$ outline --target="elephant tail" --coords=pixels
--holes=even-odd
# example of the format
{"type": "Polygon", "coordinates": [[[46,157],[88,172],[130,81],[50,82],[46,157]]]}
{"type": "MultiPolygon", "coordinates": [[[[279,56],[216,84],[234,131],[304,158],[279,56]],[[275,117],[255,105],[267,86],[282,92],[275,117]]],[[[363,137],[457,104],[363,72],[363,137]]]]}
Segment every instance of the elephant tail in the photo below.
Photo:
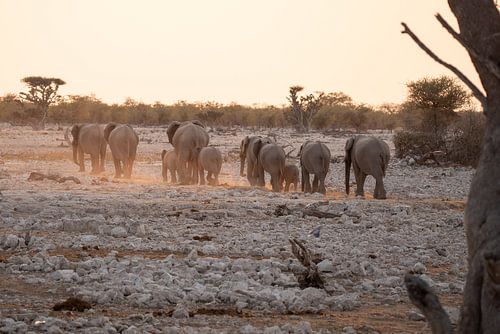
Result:
{"type": "Polygon", "coordinates": [[[351,159],[350,154],[346,154],[345,161],[345,180],[346,194],[349,194],[350,190],[349,184],[350,182],[350,175],[351,163],[351,159]]]}
{"type": "Polygon", "coordinates": [[[164,157],[167,152],[165,149],[163,151],[162,149],[161,156],[162,162],[164,159],[164,157]]]}

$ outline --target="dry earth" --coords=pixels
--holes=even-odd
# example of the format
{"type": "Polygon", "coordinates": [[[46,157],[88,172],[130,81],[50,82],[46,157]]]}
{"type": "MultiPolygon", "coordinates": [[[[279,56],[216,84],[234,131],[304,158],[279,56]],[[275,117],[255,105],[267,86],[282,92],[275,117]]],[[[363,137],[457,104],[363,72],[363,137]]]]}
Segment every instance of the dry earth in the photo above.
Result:
{"type": "MultiPolygon", "coordinates": [[[[210,132],[211,144],[220,148],[225,158],[220,186],[180,186],[161,183],[160,151],[168,147],[165,128],[137,128],[141,141],[132,181],[114,180],[109,150],[106,172],[98,176],[77,172],[78,167],[72,162],[70,149],[62,139],[64,134],[54,126],[45,131],[1,125],[0,135],[0,332],[99,333],[317,333],[429,333],[429,328],[407,298],[401,279],[407,270],[418,272],[435,288],[456,322],[463,288],[466,256],[463,222],[463,209],[473,169],[456,167],[409,166],[406,161],[392,158],[386,179],[387,201],[372,200],[373,179],[368,179],[366,199],[346,197],[343,191],[343,162],[332,163],[327,182],[328,194],[273,193],[266,189],[251,188],[239,174],[238,148],[242,137],[252,133],[267,135],[269,131],[252,131],[248,129],[215,129],[210,132]],[[300,289],[293,272],[302,268],[291,252],[289,237],[297,238],[324,260],[318,266],[327,282],[326,289],[300,289]],[[85,311],[52,311],[53,306],[70,297],[78,297],[90,303],[92,308],[85,311]],[[27,180],[32,171],[78,177],[82,183],[27,180]],[[339,218],[319,218],[303,215],[304,207],[312,204],[324,211],[338,214],[339,218]],[[316,239],[310,232],[320,225],[321,235],[316,239]],[[275,211],[280,205],[288,208],[284,213],[275,211]]],[[[278,142],[296,150],[307,138],[325,141],[334,156],[342,156],[346,137],[321,134],[296,135],[287,130],[274,129],[278,142]]],[[[376,133],[392,145],[391,134],[376,133]]]]}

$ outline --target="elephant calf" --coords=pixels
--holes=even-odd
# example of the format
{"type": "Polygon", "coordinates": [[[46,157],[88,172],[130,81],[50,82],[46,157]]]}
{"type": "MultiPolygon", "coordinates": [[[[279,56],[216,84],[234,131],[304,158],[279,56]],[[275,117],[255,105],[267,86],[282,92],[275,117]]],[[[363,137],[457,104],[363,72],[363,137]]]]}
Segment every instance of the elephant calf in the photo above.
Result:
{"type": "Polygon", "coordinates": [[[331,155],[330,151],[326,145],[320,142],[306,141],[301,147],[299,152],[301,171],[302,178],[301,181],[302,185],[301,187],[303,192],[319,192],[326,195],[325,179],[329,169],[331,155]],[[314,174],[314,177],[311,188],[310,178],[310,174],[314,174]]]}
{"type": "Polygon", "coordinates": [[[162,160],[162,177],[164,182],[168,182],[168,173],[170,170],[171,179],[171,183],[177,183],[176,172],[177,174],[177,159],[176,154],[174,150],[168,150],[170,151],[163,150],[161,154],[162,160]]]}
{"type": "Polygon", "coordinates": [[[356,183],[356,196],[364,196],[364,184],[367,175],[371,175],[375,178],[376,182],[374,194],[374,198],[379,199],[386,199],[386,193],[383,182],[390,158],[390,150],[388,145],[382,140],[375,137],[358,135],[347,140],[345,148],[345,177],[346,193],[349,194],[350,167],[352,162],[356,183]]]}
{"type": "Polygon", "coordinates": [[[222,157],[221,153],[217,148],[213,147],[203,147],[200,151],[198,155],[199,174],[200,178],[200,184],[205,184],[204,172],[206,169],[207,173],[207,181],[209,185],[218,185],[219,183],[218,178],[221,170],[222,162],[222,157]]]}
{"type": "Polygon", "coordinates": [[[104,130],[104,136],[110,147],[113,157],[115,168],[115,178],[119,178],[123,176],[126,178],[131,178],[132,170],[136,155],[139,139],[136,133],[130,125],[124,125],[113,123],[109,123],[104,130]]]}
{"type": "Polygon", "coordinates": [[[294,164],[285,164],[284,172],[283,177],[285,184],[284,192],[288,192],[291,184],[295,185],[294,186],[294,191],[297,191],[297,187],[299,180],[299,171],[298,167],[294,164]]]}

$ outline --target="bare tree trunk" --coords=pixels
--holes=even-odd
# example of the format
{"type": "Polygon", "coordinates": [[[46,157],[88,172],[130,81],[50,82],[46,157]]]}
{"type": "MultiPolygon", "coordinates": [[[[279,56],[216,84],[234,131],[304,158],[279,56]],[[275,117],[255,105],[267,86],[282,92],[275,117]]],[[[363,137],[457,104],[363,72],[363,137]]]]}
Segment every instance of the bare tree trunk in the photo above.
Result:
{"type": "MultiPolygon", "coordinates": [[[[500,165],[500,23],[500,15],[493,0],[448,0],[449,5],[458,22],[460,30],[459,34],[451,31],[451,27],[438,15],[438,19],[445,27],[467,50],[480,77],[486,96],[482,101],[487,119],[483,151],[475,175],[472,181],[465,211],[465,223],[468,251],[468,271],[464,293],[460,324],[460,333],[498,333],[500,326],[500,165]]],[[[423,297],[429,294],[418,294],[412,295],[420,301],[414,304],[423,309],[428,306],[423,297]]],[[[414,37],[413,33],[404,24],[407,33],[430,55],[430,50],[414,37]]],[[[428,308],[436,317],[428,316],[428,319],[443,321],[438,308],[433,311],[428,308]]],[[[480,92],[475,90],[476,95],[481,99],[480,92]]],[[[433,331],[440,331],[433,326],[433,331]]]]}

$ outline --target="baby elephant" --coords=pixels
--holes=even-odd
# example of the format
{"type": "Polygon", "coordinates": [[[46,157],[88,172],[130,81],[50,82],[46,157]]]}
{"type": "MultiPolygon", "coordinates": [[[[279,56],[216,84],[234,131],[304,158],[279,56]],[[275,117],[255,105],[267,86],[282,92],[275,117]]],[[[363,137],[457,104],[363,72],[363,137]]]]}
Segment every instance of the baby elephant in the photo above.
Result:
{"type": "Polygon", "coordinates": [[[164,182],[168,182],[168,173],[170,170],[171,178],[171,183],[176,183],[177,181],[176,175],[177,171],[177,158],[174,150],[168,150],[170,151],[163,150],[161,154],[162,160],[162,174],[163,180],[164,182]]]}
{"type": "Polygon", "coordinates": [[[367,175],[371,175],[375,178],[376,182],[374,194],[374,198],[379,199],[386,199],[386,193],[383,182],[390,158],[390,150],[388,145],[382,140],[375,137],[358,135],[347,140],[345,148],[345,177],[346,193],[349,194],[349,189],[350,167],[352,162],[356,183],[356,195],[360,196],[364,196],[364,184],[367,175]]]}
{"type": "Polygon", "coordinates": [[[287,163],[285,165],[283,177],[285,184],[284,192],[288,192],[289,190],[290,185],[293,184],[294,186],[294,191],[297,191],[297,187],[299,180],[299,170],[297,166],[293,164],[287,163]]]}
{"type": "Polygon", "coordinates": [[[199,151],[198,158],[199,173],[200,179],[200,184],[205,184],[204,171],[207,171],[207,181],[209,185],[218,185],[219,183],[218,177],[220,173],[222,164],[222,157],[221,153],[217,148],[213,147],[204,147],[199,151]]]}

